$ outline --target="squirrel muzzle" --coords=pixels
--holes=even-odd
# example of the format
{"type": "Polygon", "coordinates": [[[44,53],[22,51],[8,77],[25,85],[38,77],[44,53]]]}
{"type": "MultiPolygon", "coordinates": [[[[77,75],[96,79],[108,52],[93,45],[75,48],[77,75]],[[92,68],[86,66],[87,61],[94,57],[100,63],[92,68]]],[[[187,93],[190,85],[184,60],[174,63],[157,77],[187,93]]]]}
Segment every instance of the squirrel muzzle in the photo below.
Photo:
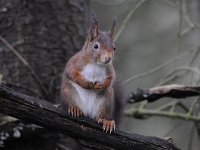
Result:
{"type": "Polygon", "coordinates": [[[102,54],[100,56],[100,61],[101,63],[106,65],[107,64],[111,62],[113,56],[112,52],[107,53],[109,52],[102,54]]]}

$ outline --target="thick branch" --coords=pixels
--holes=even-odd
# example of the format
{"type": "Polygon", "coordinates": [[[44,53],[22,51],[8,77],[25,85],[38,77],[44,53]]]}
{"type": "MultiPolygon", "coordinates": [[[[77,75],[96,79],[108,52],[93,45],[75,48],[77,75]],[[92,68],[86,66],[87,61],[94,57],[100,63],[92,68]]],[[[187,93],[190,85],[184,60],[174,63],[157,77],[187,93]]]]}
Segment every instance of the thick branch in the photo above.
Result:
{"type": "Polygon", "coordinates": [[[149,150],[164,150],[169,149],[176,150],[178,149],[173,144],[168,142],[165,140],[156,137],[144,136],[136,134],[128,134],[118,130],[110,134],[106,134],[105,132],[102,132],[101,126],[94,121],[90,119],[84,118],[74,118],[68,115],[64,112],[55,106],[48,102],[37,99],[17,92],[10,89],[3,85],[0,85],[0,112],[23,120],[28,121],[47,128],[52,131],[58,132],[75,138],[82,139],[88,142],[92,141],[93,142],[112,147],[116,149],[126,149],[149,150]]]}
{"type": "Polygon", "coordinates": [[[147,89],[138,89],[131,94],[128,100],[131,104],[132,103],[138,102],[146,100],[149,102],[153,102],[159,99],[164,97],[179,98],[184,98],[193,96],[197,96],[200,95],[200,87],[198,86],[189,86],[174,84],[171,85],[159,86],[147,89]]]}

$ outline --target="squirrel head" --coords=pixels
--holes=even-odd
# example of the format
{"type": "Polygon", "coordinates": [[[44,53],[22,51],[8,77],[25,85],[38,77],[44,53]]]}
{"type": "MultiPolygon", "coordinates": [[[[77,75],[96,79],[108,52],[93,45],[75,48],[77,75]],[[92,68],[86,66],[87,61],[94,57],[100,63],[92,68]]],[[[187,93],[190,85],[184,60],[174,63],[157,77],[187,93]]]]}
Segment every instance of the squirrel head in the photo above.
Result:
{"type": "Polygon", "coordinates": [[[92,59],[93,57],[93,62],[98,64],[105,65],[111,63],[113,58],[115,49],[116,49],[114,44],[113,41],[114,29],[115,31],[116,18],[113,19],[113,22],[110,30],[108,31],[100,31],[99,28],[98,22],[94,17],[93,20],[90,26],[86,42],[84,48],[85,46],[84,50],[88,52],[91,57],[92,59]]]}

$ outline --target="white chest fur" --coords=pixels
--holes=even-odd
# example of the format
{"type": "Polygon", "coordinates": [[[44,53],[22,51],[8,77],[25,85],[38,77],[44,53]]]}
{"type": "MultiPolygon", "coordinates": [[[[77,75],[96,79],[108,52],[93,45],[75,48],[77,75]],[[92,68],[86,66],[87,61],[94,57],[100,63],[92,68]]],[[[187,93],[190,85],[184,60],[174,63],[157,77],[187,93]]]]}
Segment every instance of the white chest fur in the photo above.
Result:
{"type": "Polygon", "coordinates": [[[97,95],[96,91],[90,90],[85,89],[80,86],[77,84],[73,82],[72,83],[73,87],[75,88],[78,94],[77,98],[76,96],[75,99],[76,105],[80,108],[84,115],[85,116],[87,116],[94,119],[97,115],[99,111],[100,106],[104,103],[104,99],[99,97],[97,97],[97,95]]]}
{"type": "Polygon", "coordinates": [[[86,79],[93,82],[98,81],[103,81],[106,77],[106,70],[104,66],[103,65],[93,64],[89,64],[87,65],[83,68],[83,69],[81,73],[86,79]]]}
{"type": "MultiPolygon", "coordinates": [[[[97,92],[93,90],[88,90],[83,88],[77,84],[73,82],[72,83],[73,87],[75,88],[79,96],[75,98],[76,103],[81,110],[82,110],[84,115],[87,116],[89,116],[91,118],[95,118],[97,115],[99,111],[100,106],[105,102],[105,100],[102,96],[101,98],[97,96],[97,92]]],[[[84,77],[85,78],[89,81],[95,82],[96,81],[103,81],[106,77],[106,71],[105,67],[100,65],[94,64],[87,64],[83,69],[81,73],[84,77]]]]}

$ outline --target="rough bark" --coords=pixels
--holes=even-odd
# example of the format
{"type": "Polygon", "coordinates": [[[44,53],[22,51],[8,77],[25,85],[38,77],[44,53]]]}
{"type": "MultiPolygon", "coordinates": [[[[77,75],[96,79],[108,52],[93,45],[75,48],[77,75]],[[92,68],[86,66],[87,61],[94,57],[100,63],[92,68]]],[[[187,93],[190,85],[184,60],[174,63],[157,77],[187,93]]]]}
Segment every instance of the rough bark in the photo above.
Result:
{"type": "MultiPolygon", "coordinates": [[[[27,60],[42,82],[48,91],[50,96],[47,98],[53,100],[58,98],[58,90],[60,83],[60,77],[67,59],[73,55],[76,51],[80,50],[85,38],[89,17],[89,0],[60,0],[58,1],[52,0],[0,0],[0,35],[5,39],[27,60]]],[[[26,86],[34,90],[39,94],[44,97],[44,95],[30,74],[30,72],[27,68],[1,40],[0,42],[0,74],[3,74],[3,79],[8,82],[17,83],[21,85],[26,86]]]]}
{"type": "Polygon", "coordinates": [[[200,87],[198,86],[188,86],[184,85],[172,84],[173,85],[168,85],[160,86],[144,89],[137,89],[137,90],[132,92],[128,99],[129,103],[133,103],[140,102],[146,100],[149,102],[153,102],[160,99],[161,98],[165,97],[176,98],[184,98],[193,96],[197,96],[200,95],[200,87]]]}
{"type": "Polygon", "coordinates": [[[103,132],[101,126],[94,121],[84,117],[80,118],[74,118],[68,115],[60,109],[48,102],[37,99],[15,91],[10,89],[3,85],[0,85],[0,112],[16,117],[23,120],[28,121],[47,128],[53,131],[61,133],[72,137],[77,139],[81,139],[90,142],[90,141],[102,144],[103,145],[109,146],[116,149],[126,149],[149,150],[164,150],[168,149],[175,150],[179,149],[171,143],[165,140],[156,137],[144,136],[136,134],[128,134],[118,130],[110,134],[103,132]]]}

